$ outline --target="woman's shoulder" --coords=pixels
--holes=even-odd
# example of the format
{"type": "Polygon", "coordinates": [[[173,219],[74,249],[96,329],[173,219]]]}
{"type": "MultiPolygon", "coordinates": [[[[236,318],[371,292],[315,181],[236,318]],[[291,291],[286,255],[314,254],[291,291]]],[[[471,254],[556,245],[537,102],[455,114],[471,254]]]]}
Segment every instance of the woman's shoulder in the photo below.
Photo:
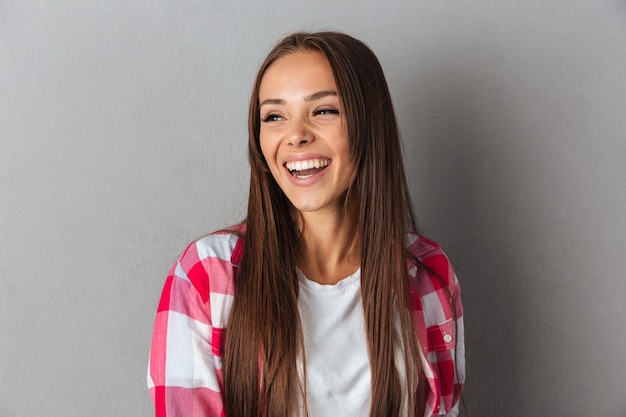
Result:
{"type": "Polygon", "coordinates": [[[172,268],[171,275],[188,282],[199,292],[203,302],[207,301],[211,293],[217,292],[227,294],[233,293],[233,281],[239,267],[243,253],[243,245],[245,233],[245,224],[240,224],[216,231],[192,241],[186,248],[172,268]]]}
{"type": "Polygon", "coordinates": [[[409,233],[407,237],[408,250],[410,259],[408,260],[410,265],[409,274],[413,277],[417,276],[420,271],[424,274],[428,275],[435,282],[443,282],[450,287],[454,285],[456,280],[452,266],[449,259],[440,244],[421,235],[414,233],[409,233]]]}
{"type": "Polygon", "coordinates": [[[227,261],[239,266],[243,249],[243,242],[245,235],[245,224],[243,223],[219,230],[203,236],[191,242],[185,249],[180,257],[178,261],[186,265],[201,262],[209,262],[213,260],[227,261]]]}
{"type": "Polygon", "coordinates": [[[412,255],[421,259],[422,258],[427,257],[437,251],[441,251],[441,245],[421,235],[414,232],[408,232],[407,235],[407,242],[409,251],[412,255]]]}

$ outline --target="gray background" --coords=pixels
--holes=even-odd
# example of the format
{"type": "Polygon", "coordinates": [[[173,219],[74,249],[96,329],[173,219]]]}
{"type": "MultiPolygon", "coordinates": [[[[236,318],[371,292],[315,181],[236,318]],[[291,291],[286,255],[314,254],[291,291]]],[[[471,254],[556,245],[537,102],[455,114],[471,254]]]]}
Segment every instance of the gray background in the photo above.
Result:
{"type": "Polygon", "coordinates": [[[404,140],[412,194],[425,234],[443,243],[462,281],[466,311],[469,382],[465,396],[473,416],[626,416],[626,279],[626,138],[626,5],[624,1],[496,1],[262,1],[245,4],[232,1],[30,1],[4,0],[0,8],[0,417],[149,416],[153,412],[144,381],[154,313],[167,270],[191,239],[242,219],[245,212],[248,172],[245,150],[247,101],[255,70],[275,39],[296,29],[341,29],[367,42],[379,56],[388,78],[404,140]]]}

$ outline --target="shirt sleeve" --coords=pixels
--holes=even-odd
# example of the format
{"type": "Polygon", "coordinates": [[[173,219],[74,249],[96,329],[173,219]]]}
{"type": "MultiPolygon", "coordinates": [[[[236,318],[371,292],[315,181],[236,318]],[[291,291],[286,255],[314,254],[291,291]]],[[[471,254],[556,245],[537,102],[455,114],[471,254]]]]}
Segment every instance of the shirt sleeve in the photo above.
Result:
{"type": "Polygon", "coordinates": [[[459,412],[459,404],[464,387],[466,374],[465,355],[465,341],[464,336],[465,332],[464,327],[464,313],[461,298],[461,293],[458,280],[455,273],[454,288],[452,292],[453,302],[457,316],[456,321],[456,340],[457,342],[455,348],[455,375],[453,401],[453,407],[451,416],[457,416],[459,412]]]}
{"type": "Polygon", "coordinates": [[[217,417],[224,416],[223,410],[221,360],[213,346],[220,343],[215,336],[221,336],[221,329],[212,329],[209,284],[206,260],[199,257],[197,242],[188,247],[179,260],[172,268],[165,282],[157,311],[150,353],[148,373],[148,387],[154,403],[156,417],[217,417]]]}
{"type": "Polygon", "coordinates": [[[417,267],[414,291],[419,295],[417,316],[418,334],[425,356],[424,370],[430,387],[428,395],[426,411],[426,416],[446,416],[453,417],[458,415],[458,406],[464,386],[465,378],[464,315],[459,282],[449,260],[438,244],[421,237],[410,248],[420,261],[423,267],[417,267]]]}
{"type": "MultiPolygon", "coordinates": [[[[450,348],[450,357],[453,367],[452,371],[453,381],[448,383],[452,388],[452,394],[451,399],[444,397],[445,411],[447,411],[446,417],[455,417],[459,415],[459,405],[465,381],[465,354],[464,331],[464,322],[463,309],[459,284],[456,274],[452,271],[452,279],[449,286],[450,293],[452,297],[452,305],[454,308],[451,313],[453,318],[456,317],[455,322],[453,339],[455,342],[454,346],[450,348]]],[[[442,380],[443,385],[447,382],[442,380]]],[[[452,270],[451,266],[448,267],[452,270]]]]}

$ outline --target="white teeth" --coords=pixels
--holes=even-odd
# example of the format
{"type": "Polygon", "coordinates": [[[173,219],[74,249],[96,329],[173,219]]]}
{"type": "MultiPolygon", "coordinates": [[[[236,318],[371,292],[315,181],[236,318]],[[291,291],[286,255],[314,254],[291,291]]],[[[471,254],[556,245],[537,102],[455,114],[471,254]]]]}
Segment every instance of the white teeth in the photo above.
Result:
{"type": "Polygon", "coordinates": [[[315,168],[318,169],[321,167],[324,167],[328,165],[330,161],[327,159],[310,159],[312,160],[296,161],[292,161],[285,164],[288,170],[293,171],[301,171],[315,168]]]}

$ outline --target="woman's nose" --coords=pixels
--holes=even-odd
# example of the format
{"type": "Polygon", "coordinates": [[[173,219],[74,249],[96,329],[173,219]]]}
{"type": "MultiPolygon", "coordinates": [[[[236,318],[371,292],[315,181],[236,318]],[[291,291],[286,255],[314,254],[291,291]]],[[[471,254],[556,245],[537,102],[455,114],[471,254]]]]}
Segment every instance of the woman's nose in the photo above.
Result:
{"type": "Polygon", "coordinates": [[[312,132],[305,120],[292,120],[292,125],[288,133],[287,141],[290,146],[295,146],[297,147],[305,145],[313,141],[314,137],[312,132]]]}

